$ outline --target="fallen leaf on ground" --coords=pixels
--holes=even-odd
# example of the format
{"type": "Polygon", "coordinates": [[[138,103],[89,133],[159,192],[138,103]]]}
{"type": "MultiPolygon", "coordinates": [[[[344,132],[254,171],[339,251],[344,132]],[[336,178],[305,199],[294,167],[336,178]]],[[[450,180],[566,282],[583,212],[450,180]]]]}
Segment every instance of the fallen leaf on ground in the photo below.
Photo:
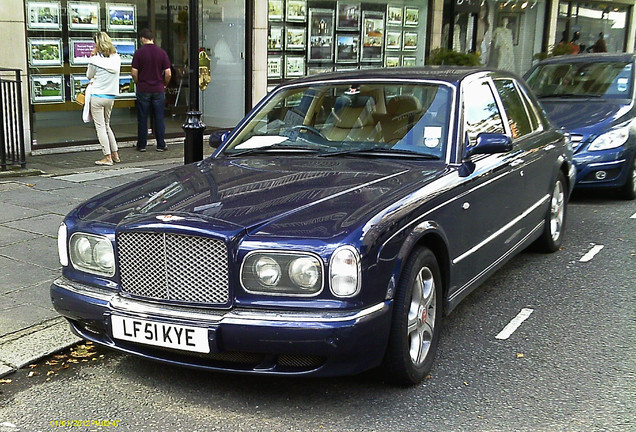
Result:
{"type": "Polygon", "coordinates": [[[82,358],[91,357],[95,355],[96,353],[91,350],[92,347],[88,347],[84,345],[79,345],[76,350],[72,351],[70,355],[73,357],[78,358],[82,358]]]}
{"type": "Polygon", "coordinates": [[[517,353],[516,356],[518,358],[524,358],[524,354],[522,353],[517,353]]]}

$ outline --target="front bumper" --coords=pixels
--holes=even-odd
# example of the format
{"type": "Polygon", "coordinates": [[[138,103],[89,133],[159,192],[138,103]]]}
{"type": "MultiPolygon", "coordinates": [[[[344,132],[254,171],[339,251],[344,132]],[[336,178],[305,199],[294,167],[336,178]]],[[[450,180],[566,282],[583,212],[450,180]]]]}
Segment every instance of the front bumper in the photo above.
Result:
{"type": "Polygon", "coordinates": [[[176,365],[212,370],[260,374],[328,376],[353,374],[378,366],[382,362],[389,334],[392,302],[386,301],[362,310],[349,311],[309,311],[295,312],[236,308],[226,311],[197,308],[174,307],[124,298],[115,292],[78,283],[62,277],[53,282],[50,289],[51,299],[56,310],[68,319],[74,332],[85,339],[125,352],[176,365]],[[209,354],[195,353],[115,339],[112,332],[111,315],[206,329],[211,350],[209,354]]]}
{"type": "Polygon", "coordinates": [[[583,151],[574,155],[573,160],[577,170],[577,177],[576,188],[613,188],[622,187],[628,179],[634,156],[634,150],[629,150],[622,148],[595,152],[583,151]]]}

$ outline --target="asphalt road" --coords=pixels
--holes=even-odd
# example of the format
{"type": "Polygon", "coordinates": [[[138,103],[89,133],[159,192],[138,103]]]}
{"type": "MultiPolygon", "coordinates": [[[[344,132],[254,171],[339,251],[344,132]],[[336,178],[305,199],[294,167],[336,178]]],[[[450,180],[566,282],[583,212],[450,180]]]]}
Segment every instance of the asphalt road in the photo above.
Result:
{"type": "Polygon", "coordinates": [[[67,369],[60,368],[64,355],[14,373],[11,382],[0,384],[0,432],[32,432],[58,430],[97,431],[349,431],[636,431],[636,203],[616,200],[607,194],[576,195],[569,207],[568,224],[563,250],[549,256],[525,250],[465,300],[445,321],[438,353],[430,378],[417,387],[403,388],[386,385],[376,371],[353,377],[326,379],[288,379],[216,374],[170,367],[99,348],[91,348],[87,356],[67,369]],[[506,340],[495,338],[523,309],[528,316],[506,340]]]}

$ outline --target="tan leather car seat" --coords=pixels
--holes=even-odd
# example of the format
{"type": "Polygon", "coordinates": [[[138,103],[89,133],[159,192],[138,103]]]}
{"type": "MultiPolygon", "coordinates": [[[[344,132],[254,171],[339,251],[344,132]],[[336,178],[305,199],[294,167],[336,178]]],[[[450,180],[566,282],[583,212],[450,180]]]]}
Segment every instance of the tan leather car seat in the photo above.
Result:
{"type": "Polygon", "coordinates": [[[322,131],[325,136],[331,141],[374,141],[378,135],[373,114],[375,111],[375,102],[374,97],[354,95],[353,97],[343,96],[341,98],[334,108],[328,125],[322,131]]]}
{"type": "Polygon", "coordinates": [[[387,103],[387,115],[382,122],[382,130],[384,138],[386,142],[396,142],[402,138],[408,131],[422,116],[422,107],[419,99],[412,95],[399,95],[390,99],[387,103]]]}

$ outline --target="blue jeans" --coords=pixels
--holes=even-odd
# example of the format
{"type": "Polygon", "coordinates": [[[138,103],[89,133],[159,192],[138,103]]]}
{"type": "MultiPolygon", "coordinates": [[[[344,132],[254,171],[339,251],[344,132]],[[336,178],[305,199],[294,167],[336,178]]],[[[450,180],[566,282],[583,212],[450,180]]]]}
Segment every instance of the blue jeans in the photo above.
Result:
{"type": "Polygon", "coordinates": [[[137,104],[138,135],[137,146],[138,149],[145,148],[147,144],[148,118],[151,105],[152,106],[154,117],[154,123],[153,130],[157,143],[157,148],[166,148],[165,137],[165,124],[164,120],[165,96],[165,92],[154,92],[150,93],[142,92],[136,92],[137,104]]]}

